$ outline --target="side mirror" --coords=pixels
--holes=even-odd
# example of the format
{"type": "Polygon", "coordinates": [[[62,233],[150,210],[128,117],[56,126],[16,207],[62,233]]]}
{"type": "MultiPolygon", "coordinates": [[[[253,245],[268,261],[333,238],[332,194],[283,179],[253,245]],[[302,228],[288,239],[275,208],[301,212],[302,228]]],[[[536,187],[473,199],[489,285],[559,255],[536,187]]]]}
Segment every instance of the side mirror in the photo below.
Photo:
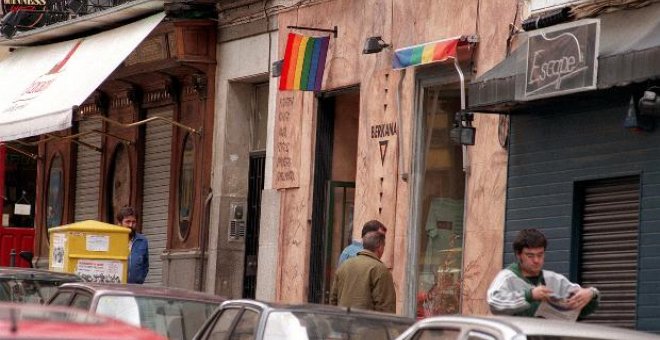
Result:
{"type": "Polygon", "coordinates": [[[25,260],[29,263],[30,268],[33,268],[32,260],[34,256],[33,252],[29,251],[21,251],[19,254],[20,257],[25,260]]]}

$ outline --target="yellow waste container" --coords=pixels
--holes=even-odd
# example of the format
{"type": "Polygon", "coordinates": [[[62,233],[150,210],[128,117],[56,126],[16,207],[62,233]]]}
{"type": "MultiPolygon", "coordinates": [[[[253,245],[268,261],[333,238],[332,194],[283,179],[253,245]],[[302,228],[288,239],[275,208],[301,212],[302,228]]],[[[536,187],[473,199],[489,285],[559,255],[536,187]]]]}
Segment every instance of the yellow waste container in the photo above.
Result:
{"type": "Polygon", "coordinates": [[[83,221],[49,229],[50,248],[49,257],[49,270],[61,272],[76,273],[86,281],[92,282],[115,283],[127,283],[127,259],[129,254],[128,247],[130,229],[94,220],[83,221]]]}

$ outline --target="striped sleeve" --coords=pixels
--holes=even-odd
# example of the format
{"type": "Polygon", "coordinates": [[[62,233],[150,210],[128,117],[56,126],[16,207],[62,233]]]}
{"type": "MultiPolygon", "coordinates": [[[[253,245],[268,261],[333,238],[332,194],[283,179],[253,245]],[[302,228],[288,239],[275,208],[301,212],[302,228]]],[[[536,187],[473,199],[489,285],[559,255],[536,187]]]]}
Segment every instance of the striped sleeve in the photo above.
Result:
{"type": "Polygon", "coordinates": [[[487,301],[493,314],[513,315],[532,307],[526,297],[526,292],[530,289],[523,284],[516,284],[516,281],[521,281],[512,271],[505,269],[500,271],[491,284],[487,293],[487,301]]]}

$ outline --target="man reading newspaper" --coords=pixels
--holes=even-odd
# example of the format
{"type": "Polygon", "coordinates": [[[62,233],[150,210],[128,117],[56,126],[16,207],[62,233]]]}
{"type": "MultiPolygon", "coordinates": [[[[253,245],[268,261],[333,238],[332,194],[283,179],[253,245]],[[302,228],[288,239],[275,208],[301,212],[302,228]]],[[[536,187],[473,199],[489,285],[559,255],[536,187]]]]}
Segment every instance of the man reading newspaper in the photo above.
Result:
{"type": "Polygon", "coordinates": [[[583,288],[578,284],[570,282],[565,276],[548,270],[543,270],[545,250],[547,246],[547,241],[543,233],[535,229],[524,229],[519,232],[513,243],[513,248],[517,261],[498,273],[488,289],[487,296],[487,301],[493,314],[551,318],[556,319],[573,320],[591,313],[597,308],[599,300],[599,292],[595,287],[583,288]]]}

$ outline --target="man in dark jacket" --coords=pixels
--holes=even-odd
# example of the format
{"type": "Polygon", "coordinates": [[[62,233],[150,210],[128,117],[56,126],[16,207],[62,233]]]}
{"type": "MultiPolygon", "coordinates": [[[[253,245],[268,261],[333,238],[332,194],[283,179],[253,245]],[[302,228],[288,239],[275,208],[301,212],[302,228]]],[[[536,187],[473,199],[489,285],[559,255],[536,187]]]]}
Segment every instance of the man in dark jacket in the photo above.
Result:
{"type": "Polygon", "coordinates": [[[330,298],[330,303],[334,305],[393,313],[396,313],[396,296],[392,274],[386,266],[380,261],[385,245],[385,234],[378,231],[372,231],[365,234],[362,240],[364,249],[355,256],[344,262],[338,269],[333,282],[330,298]]]}
{"type": "Polygon", "coordinates": [[[128,283],[133,283],[142,284],[144,282],[149,270],[148,241],[144,235],[136,231],[137,227],[137,220],[138,216],[137,211],[132,207],[126,206],[121,208],[117,216],[118,224],[124,227],[130,228],[129,241],[128,274],[128,283]]]}

